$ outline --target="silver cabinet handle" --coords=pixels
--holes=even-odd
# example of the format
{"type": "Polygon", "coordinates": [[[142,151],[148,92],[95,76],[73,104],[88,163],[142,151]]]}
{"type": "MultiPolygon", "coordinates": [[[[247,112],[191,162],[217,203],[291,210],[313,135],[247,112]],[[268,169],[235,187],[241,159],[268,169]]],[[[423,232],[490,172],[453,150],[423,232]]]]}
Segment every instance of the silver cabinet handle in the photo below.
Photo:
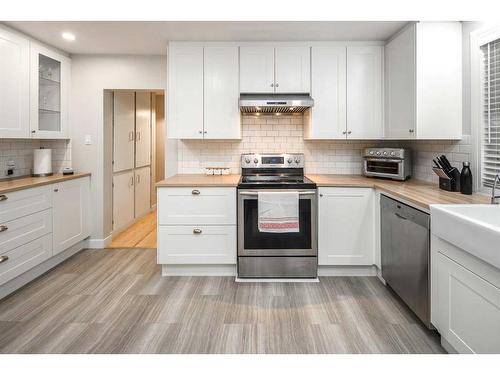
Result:
{"type": "Polygon", "coordinates": [[[205,134],[208,132],[206,131],[202,132],[205,134]]]}
{"type": "Polygon", "coordinates": [[[194,228],[196,229],[193,229],[193,234],[201,234],[202,232],[202,230],[198,228],[194,228]]]}
{"type": "Polygon", "coordinates": [[[200,191],[196,189],[192,190],[192,195],[200,195],[200,191]]]}
{"type": "Polygon", "coordinates": [[[414,133],[414,129],[409,129],[409,133],[414,133]]]}
{"type": "Polygon", "coordinates": [[[139,141],[141,140],[141,132],[139,131],[137,132],[136,133],[136,140],[139,141]]]}
{"type": "Polygon", "coordinates": [[[0,232],[3,232],[8,230],[8,227],[5,225],[0,225],[0,232]]]}
{"type": "Polygon", "coordinates": [[[136,175],[136,184],[140,183],[141,181],[140,175],[138,175],[140,174],[136,175]]]}
{"type": "Polygon", "coordinates": [[[134,186],[134,176],[131,176],[130,185],[130,186],[134,186]]]}
{"type": "Polygon", "coordinates": [[[9,257],[7,256],[0,256],[0,264],[5,262],[9,260],[9,257]]]}
{"type": "Polygon", "coordinates": [[[56,188],[52,191],[57,192],[60,190],[57,188],[56,188]]]}
{"type": "Polygon", "coordinates": [[[272,82],[270,86],[273,87],[274,87],[274,84],[272,82]]]}
{"type": "Polygon", "coordinates": [[[8,198],[6,195],[0,195],[0,201],[6,201],[8,198]]]}
{"type": "Polygon", "coordinates": [[[352,132],[351,131],[347,131],[347,134],[351,134],[352,132]]]}
{"type": "Polygon", "coordinates": [[[323,197],[323,194],[319,194],[320,197],[323,197]]]}
{"type": "Polygon", "coordinates": [[[275,87],[279,87],[279,84],[277,83],[276,82],[275,87]]]}
{"type": "Polygon", "coordinates": [[[343,130],[342,134],[346,134],[348,132],[344,131],[343,130]]]}
{"type": "Polygon", "coordinates": [[[128,138],[129,142],[134,140],[134,133],[132,130],[130,133],[129,131],[128,138]]]}

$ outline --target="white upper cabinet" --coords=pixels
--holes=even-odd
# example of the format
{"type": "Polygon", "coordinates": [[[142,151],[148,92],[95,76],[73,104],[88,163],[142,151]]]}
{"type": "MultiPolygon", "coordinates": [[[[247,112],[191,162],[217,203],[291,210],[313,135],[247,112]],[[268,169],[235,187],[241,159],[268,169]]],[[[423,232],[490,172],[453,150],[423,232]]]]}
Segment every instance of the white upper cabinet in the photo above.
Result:
{"type": "Polygon", "coordinates": [[[385,91],[386,134],[387,138],[402,139],[411,139],[415,137],[414,127],[415,123],[415,107],[416,103],[415,98],[416,91],[415,72],[415,37],[416,27],[408,27],[385,46],[385,78],[386,82],[385,91]]]}
{"type": "Polygon", "coordinates": [[[134,158],[135,120],[134,116],[135,112],[135,96],[134,92],[120,91],[115,91],[113,97],[114,102],[113,107],[113,172],[117,172],[132,169],[134,168],[134,158]]]}
{"type": "Polygon", "coordinates": [[[347,139],[379,139],[383,138],[383,46],[347,46],[347,139]]]}
{"type": "Polygon", "coordinates": [[[310,77],[311,73],[310,62],[310,47],[275,47],[275,91],[281,93],[306,93],[310,92],[310,77]]]}
{"type": "Polygon", "coordinates": [[[247,93],[274,93],[274,47],[245,46],[240,48],[240,92],[247,93]]]}
{"type": "Polygon", "coordinates": [[[137,168],[147,166],[151,164],[151,92],[136,92],[135,113],[135,167],[137,168]]]}
{"type": "Polygon", "coordinates": [[[310,81],[310,48],[306,46],[282,46],[278,47],[268,46],[242,46],[240,49],[240,92],[247,93],[309,93],[311,88],[310,81]]]}
{"type": "Polygon", "coordinates": [[[311,81],[312,87],[311,94],[314,99],[314,107],[309,110],[310,112],[305,122],[304,131],[304,138],[309,139],[346,139],[346,47],[312,47],[311,52],[311,81]]]}
{"type": "Polygon", "coordinates": [[[386,137],[393,139],[460,139],[462,135],[462,84],[461,80],[462,68],[461,64],[462,58],[461,52],[462,36],[460,22],[421,22],[410,25],[389,42],[386,47],[386,84],[385,117],[386,137]]]}
{"type": "Polygon", "coordinates": [[[238,54],[238,47],[234,46],[205,46],[204,52],[204,139],[237,139],[241,137],[240,116],[239,103],[239,90],[238,79],[239,75],[238,54]]]}
{"type": "Polygon", "coordinates": [[[32,138],[39,138],[60,139],[69,138],[69,92],[71,61],[68,57],[62,55],[35,43],[31,43],[30,50],[30,124],[32,138]]]}
{"type": "Polygon", "coordinates": [[[167,93],[168,109],[167,113],[168,119],[168,137],[180,139],[203,139],[203,120],[204,98],[203,81],[204,83],[203,70],[203,46],[179,45],[170,45],[168,51],[168,88],[167,93]]]}
{"type": "Polygon", "coordinates": [[[29,42],[25,39],[7,31],[0,27],[0,134],[0,138],[29,138],[29,42]]]}
{"type": "Polygon", "coordinates": [[[238,46],[204,45],[185,43],[176,43],[169,46],[168,101],[168,137],[176,139],[241,139],[241,131],[239,107],[239,92],[238,81],[239,75],[238,46]]]}

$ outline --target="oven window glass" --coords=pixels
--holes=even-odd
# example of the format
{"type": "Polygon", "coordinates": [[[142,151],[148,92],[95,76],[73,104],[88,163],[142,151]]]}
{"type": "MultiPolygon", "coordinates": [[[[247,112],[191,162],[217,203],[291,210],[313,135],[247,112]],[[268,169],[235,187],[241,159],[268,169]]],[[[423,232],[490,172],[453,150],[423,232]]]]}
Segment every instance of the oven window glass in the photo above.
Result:
{"type": "Polygon", "coordinates": [[[381,173],[393,175],[397,175],[399,174],[399,170],[400,162],[386,161],[367,160],[366,163],[366,170],[369,172],[377,173],[381,173]]]}
{"type": "Polygon", "coordinates": [[[312,238],[311,233],[311,199],[299,199],[299,232],[291,233],[272,233],[260,232],[258,228],[258,199],[246,199],[243,201],[244,211],[244,248],[248,250],[257,249],[310,249],[312,245],[311,242],[312,238]]]}

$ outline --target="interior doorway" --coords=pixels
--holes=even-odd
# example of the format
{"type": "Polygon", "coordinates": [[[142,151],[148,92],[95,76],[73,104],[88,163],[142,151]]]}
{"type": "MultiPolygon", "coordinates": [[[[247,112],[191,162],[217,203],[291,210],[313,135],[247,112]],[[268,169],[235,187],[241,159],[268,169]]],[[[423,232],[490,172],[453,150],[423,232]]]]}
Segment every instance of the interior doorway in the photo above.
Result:
{"type": "Polygon", "coordinates": [[[156,248],[156,200],[155,185],[158,180],[164,178],[165,152],[164,141],[165,137],[164,102],[164,92],[140,90],[110,90],[112,105],[108,106],[112,112],[110,117],[112,124],[112,178],[112,241],[109,247],[116,248],[156,248]]]}

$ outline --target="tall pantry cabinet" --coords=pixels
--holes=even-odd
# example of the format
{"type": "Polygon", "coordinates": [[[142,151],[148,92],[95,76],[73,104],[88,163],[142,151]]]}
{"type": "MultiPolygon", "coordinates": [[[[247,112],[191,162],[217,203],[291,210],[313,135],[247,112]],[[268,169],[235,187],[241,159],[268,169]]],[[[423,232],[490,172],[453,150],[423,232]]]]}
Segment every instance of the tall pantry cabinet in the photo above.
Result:
{"type": "Polygon", "coordinates": [[[151,92],[115,91],[113,95],[113,231],[119,231],[151,210],[151,117],[151,92]]]}

